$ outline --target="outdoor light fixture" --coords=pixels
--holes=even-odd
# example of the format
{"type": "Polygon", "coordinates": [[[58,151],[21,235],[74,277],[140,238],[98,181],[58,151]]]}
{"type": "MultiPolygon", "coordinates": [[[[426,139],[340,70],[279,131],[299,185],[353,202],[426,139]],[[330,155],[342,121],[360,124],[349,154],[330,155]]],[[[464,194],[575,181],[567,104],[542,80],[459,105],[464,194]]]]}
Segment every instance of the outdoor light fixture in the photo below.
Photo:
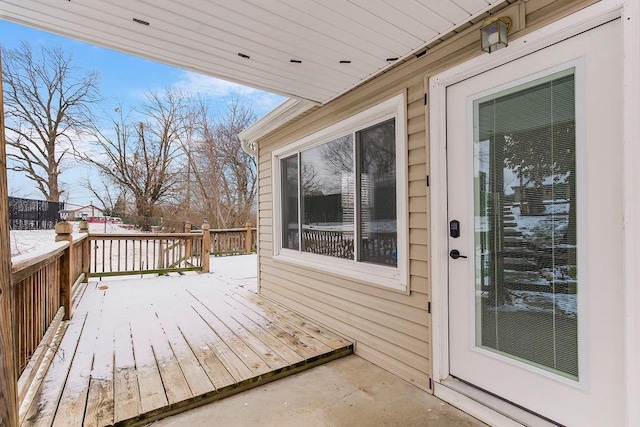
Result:
{"type": "Polygon", "coordinates": [[[88,217],[88,214],[86,213],[82,213],[81,216],[82,221],[87,221],[88,217]]]}
{"type": "Polygon", "coordinates": [[[208,223],[208,217],[203,217],[203,223],[206,224],[208,223]]]}
{"type": "Polygon", "coordinates": [[[507,17],[494,17],[486,20],[481,27],[481,32],[482,50],[486,52],[491,53],[504,47],[508,47],[508,40],[507,35],[512,23],[511,19],[507,17]]]}
{"type": "Polygon", "coordinates": [[[59,215],[62,221],[67,221],[69,215],[69,211],[67,210],[60,210],[59,213],[59,215]]]}

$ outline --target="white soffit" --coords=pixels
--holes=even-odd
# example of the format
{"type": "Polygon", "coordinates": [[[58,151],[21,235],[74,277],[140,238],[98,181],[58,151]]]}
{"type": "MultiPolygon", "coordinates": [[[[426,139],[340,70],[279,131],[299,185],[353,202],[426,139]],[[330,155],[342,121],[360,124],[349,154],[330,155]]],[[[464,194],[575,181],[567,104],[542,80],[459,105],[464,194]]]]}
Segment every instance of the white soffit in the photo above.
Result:
{"type": "Polygon", "coordinates": [[[325,103],[393,65],[393,58],[402,59],[504,0],[126,0],[1,0],[0,5],[0,18],[15,22],[245,85],[296,98],[325,103]]]}

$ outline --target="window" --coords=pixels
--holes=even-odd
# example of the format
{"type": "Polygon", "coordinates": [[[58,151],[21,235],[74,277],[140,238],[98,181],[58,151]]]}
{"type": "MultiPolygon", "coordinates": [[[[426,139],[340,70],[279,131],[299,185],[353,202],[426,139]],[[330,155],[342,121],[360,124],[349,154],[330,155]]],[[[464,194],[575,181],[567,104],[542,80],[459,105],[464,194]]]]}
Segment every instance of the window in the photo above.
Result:
{"type": "Polygon", "coordinates": [[[304,264],[381,285],[406,290],[407,251],[406,244],[406,158],[404,96],[400,95],[373,108],[275,152],[273,157],[275,198],[274,234],[281,237],[274,239],[274,259],[304,264]]]}

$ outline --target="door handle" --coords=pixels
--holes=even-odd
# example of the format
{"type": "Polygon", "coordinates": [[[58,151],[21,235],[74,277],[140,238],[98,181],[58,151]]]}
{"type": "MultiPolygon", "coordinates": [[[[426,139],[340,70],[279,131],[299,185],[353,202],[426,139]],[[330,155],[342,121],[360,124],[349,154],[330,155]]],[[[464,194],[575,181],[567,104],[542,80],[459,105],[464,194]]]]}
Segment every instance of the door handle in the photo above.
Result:
{"type": "Polygon", "coordinates": [[[462,258],[467,258],[467,256],[461,255],[459,251],[460,250],[454,249],[452,250],[451,250],[449,254],[451,258],[455,259],[462,258]]]}

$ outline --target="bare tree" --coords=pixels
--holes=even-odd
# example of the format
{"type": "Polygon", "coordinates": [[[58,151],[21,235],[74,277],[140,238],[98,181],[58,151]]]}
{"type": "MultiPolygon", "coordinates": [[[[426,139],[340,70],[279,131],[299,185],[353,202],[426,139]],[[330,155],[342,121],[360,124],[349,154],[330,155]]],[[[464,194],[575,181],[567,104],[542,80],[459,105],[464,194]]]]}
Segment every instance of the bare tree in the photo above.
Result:
{"type": "Polygon", "coordinates": [[[110,215],[115,212],[117,212],[117,216],[123,216],[126,212],[126,207],[125,203],[127,196],[127,189],[120,186],[115,183],[108,177],[101,173],[100,173],[97,178],[85,178],[80,180],[79,184],[89,190],[95,197],[100,205],[103,206],[105,214],[110,215]]]}
{"type": "Polygon", "coordinates": [[[23,42],[17,48],[4,50],[2,75],[5,91],[5,104],[7,156],[10,162],[8,169],[25,173],[26,177],[35,182],[38,189],[50,201],[59,201],[62,192],[59,181],[63,161],[74,139],[86,130],[86,124],[90,123],[91,109],[100,100],[98,92],[99,74],[94,71],[84,71],[74,64],[72,55],[66,53],[60,48],[52,48],[42,47],[36,51],[27,43],[23,42]]]}
{"type": "Polygon", "coordinates": [[[227,106],[226,110],[218,117],[212,118],[206,106],[201,103],[192,118],[192,127],[198,130],[192,134],[195,141],[190,141],[190,148],[187,152],[190,165],[189,169],[198,191],[202,204],[203,214],[209,217],[214,226],[222,228],[244,225],[251,217],[255,202],[257,183],[257,160],[242,150],[238,134],[255,120],[255,116],[251,109],[240,104],[235,98],[227,106]]]}
{"type": "Polygon", "coordinates": [[[111,131],[94,130],[96,152],[91,153],[76,151],[76,155],[83,161],[96,167],[101,174],[120,188],[127,191],[133,198],[134,210],[142,229],[146,231],[150,230],[150,219],[158,202],[168,197],[181,179],[182,167],[180,160],[182,153],[181,143],[185,129],[185,118],[187,106],[187,98],[179,91],[167,89],[162,92],[151,92],[147,94],[147,100],[139,112],[140,121],[131,120],[132,114],[125,114],[118,108],[118,117],[112,119],[112,127],[111,131]]]}

